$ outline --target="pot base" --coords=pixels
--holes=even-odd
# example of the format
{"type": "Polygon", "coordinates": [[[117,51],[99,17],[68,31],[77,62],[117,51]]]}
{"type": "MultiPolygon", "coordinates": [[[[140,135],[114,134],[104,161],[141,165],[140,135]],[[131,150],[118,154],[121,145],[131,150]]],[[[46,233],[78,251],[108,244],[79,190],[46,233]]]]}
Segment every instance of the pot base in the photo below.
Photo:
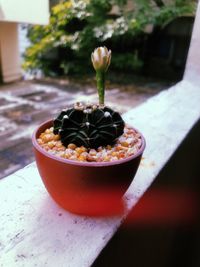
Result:
{"type": "Polygon", "coordinates": [[[65,196],[55,195],[51,195],[54,201],[61,207],[65,210],[75,214],[82,215],[99,217],[100,216],[116,216],[124,213],[125,207],[125,205],[122,197],[115,193],[99,191],[99,192],[84,193],[84,196],[76,192],[76,194],[71,195],[69,194],[65,196]]]}

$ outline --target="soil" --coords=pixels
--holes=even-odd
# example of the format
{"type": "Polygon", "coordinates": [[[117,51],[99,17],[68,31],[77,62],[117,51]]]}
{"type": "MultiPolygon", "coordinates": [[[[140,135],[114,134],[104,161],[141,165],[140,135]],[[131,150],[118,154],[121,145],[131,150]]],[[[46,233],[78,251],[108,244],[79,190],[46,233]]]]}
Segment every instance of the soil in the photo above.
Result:
{"type": "Polygon", "coordinates": [[[60,157],[66,159],[84,162],[110,162],[119,160],[127,158],[133,155],[137,154],[140,149],[142,144],[141,135],[137,131],[130,127],[126,126],[123,133],[117,140],[114,145],[101,146],[96,149],[88,149],[83,146],[78,147],[74,144],[70,144],[66,147],[61,143],[60,136],[53,133],[53,127],[44,131],[39,137],[37,141],[39,145],[49,153],[55,156],[60,157]]]}

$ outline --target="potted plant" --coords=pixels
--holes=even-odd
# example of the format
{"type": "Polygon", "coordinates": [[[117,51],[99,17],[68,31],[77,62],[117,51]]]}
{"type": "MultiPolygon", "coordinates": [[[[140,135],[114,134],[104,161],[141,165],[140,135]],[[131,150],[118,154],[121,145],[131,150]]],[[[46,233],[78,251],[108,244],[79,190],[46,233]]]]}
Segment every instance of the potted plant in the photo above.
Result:
{"type": "Polygon", "coordinates": [[[50,120],[45,122],[36,129],[32,138],[38,169],[45,186],[51,196],[60,206],[69,211],[80,214],[91,215],[102,215],[115,214],[123,209],[122,197],[128,188],[138,168],[145,145],[145,140],[141,133],[131,127],[127,126],[119,113],[104,104],[105,75],[111,60],[111,51],[104,47],[100,47],[95,49],[91,56],[92,61],[96,74],[97,86],[99,98],[99,104],[91,104],[75,103],[74,106],[61,111],[55,120],[50,120]]]}

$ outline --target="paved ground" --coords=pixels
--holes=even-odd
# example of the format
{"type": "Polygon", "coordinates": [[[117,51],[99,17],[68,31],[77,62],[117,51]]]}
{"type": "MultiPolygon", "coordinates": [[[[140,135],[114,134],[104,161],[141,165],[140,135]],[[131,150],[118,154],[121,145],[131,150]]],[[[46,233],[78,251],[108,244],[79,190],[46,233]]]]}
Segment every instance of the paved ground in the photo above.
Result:
{"type": "MultiPolygon", "coordinates": [[[[78,83],[59,80],[50,81],[46,80],[46,81],[19,82],[14,84],[4,85],[0,86],[0,135],[1,139],[0,146],[0,179],[23,167],[33,161],[34,159],[31,142],[31,134],[36,126],[43,121],[55,117],[59,110],[77,101],[86,101],[93,102],[97,100],[96,95],[96,90],[93,81],[91,82],[78,83]]],[[[140,104],[150,97],[169,85],[166,83],[149,83],[131,84],[123,86],[114,84],[108,84],[108,89],[106,93],[106,103],[111,106],[116,108],[122,113],[140,104]]]]}

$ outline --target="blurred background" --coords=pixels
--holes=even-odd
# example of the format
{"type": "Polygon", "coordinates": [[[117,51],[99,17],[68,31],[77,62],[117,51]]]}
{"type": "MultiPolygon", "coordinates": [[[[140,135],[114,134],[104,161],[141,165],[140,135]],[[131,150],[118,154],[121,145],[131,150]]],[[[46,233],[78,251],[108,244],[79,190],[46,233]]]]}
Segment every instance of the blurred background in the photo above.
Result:
{"type": "MultiPolygon", "coordinates": [[[[107,74],[106,91],[106,103],[123,113],[142,103],[152,96],[180,81],[183,77],[197,6],[197,0],[81,0],[52,0],[36,1],[26,0],[1,0],[0,5],[0,135],[1,139],[0,146],[0,179],[23,167],[34,160],[31,142],[31,135],[36,126],[43,121],[55,117],[59,110],[77,101],[97,101],[95,74],[91,64],[90,56],[95,47],[105,46],[112,50],[112,62],[107,74]]],[[[199,246],[199,228],[188,222],[181,227],[181,222],[169,225],[165,223],[156,221],[151,224],[136,225],[127,223],[125,228],[122,228],[94,266],[184,266],[193,267],[200,266],[200,262],[197,250],[199,246]]],[[[188,137],[182,149],[170,162],[156,180],[154,187],[171,185],[174,189],[175,179],[179,189],[183,186],[189,188],[194,188],[199,177],[197,153],[196,149],[200,147],[188,137]],[[196,152],[195,157],[191,160],[191,164],[182,169],[183,155],[187,155],[193,147],[196,152]]],[[[195,132],[191,132],[189,136],[198,136],[199,129],[196,125],[195,132]]]]}
{"type": "Polygon", "coordinates": [[[51,12],[50,23],[46,26],[27,26],[27,35],[30,45],[24,53],[23,69],[34,72],[38,69],[42,70],[42,74],[54,77],[72,74],[80,75],[93,73],[90,61],[90,55],[94,48],[98,46],[106,46],[112,49],[113,54],[111,70],[116,73],[124,74],[124,73],[158,77],[177,81],[182,78],[188,50],[196,8],[196,1],[180,0],[176,0],[172,1],[168,0],[116,0],[106,1],[102,0],[68,1],[50,1],[51,7],[51,12]]]}

